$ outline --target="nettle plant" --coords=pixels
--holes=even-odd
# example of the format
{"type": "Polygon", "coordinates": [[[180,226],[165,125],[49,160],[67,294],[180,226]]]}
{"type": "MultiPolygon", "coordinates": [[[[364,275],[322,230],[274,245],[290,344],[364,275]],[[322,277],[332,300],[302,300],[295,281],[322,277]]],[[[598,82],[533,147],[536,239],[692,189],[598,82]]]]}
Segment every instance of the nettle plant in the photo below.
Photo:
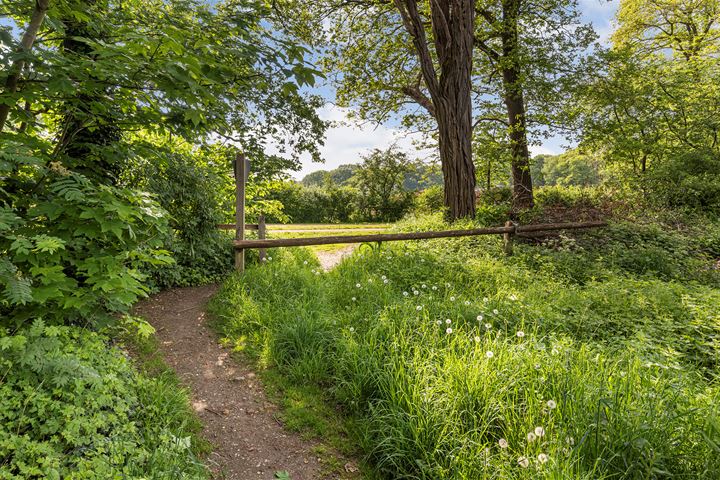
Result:
{"type": "MultiPolygon", "coordinates": [[[[13,194],[13,184],[0,184],[3,200],[0,206],[0,280],[3,290],[0,300],[0,327],[16,327],[33,318],[42,318],[50,323],[104,325],[128,311],[133,303],[147,292],[142,266],[168,263],[172,261],[168,252],[161,249],[168,228],[164,212],[147,193],[93,183],[83,176],[69,172],[57,164],[49,163],[50,167],[35,166],[41,175],[34,177],[38,192],[31,197],[13,194]]],[[[12,162],[0,162],[0,171],[14,168],[12,162]]]]}

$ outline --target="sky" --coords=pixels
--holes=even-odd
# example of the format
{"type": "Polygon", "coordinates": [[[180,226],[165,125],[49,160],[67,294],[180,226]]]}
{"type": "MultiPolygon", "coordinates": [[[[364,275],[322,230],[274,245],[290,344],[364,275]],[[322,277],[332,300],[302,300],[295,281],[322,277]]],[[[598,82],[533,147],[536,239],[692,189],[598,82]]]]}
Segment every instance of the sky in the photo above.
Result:
{"type": "MultiPolygon", "coordinates": [[[[314,93],[321,95],[329,101],[318,113],[322,119],[341,123],[328,129],[325,144],[320,150],[326,163],[314,163],[307,157],[302,157],[302,169],[292,175],[295,179],[301,179],[309,173],[319,170],[331,170],[342,164],[357,163],[361,161],[361,156],[376,148],[382,149],[395,144],[409,153],[423,157],[424,152],[416,152],[412,142],[418,137],[409,136],[392,121],[381,125],[369,124],[359,125],[347,122],[347,110],[332,104],[334,97],[334,91],[331,85],[321,85],[314,93]]],[[[600,42],[607,43],[613,29],[612,22],[620,0],[578,0],[584,20],[591,23],[600,37],[600,42]]],[[[569,143],[562,137],[555,137],[546,140],[540,145],[531,147],[531,153],[535,155],[545,153],[554,154],[563,152],[569,143]]]]}

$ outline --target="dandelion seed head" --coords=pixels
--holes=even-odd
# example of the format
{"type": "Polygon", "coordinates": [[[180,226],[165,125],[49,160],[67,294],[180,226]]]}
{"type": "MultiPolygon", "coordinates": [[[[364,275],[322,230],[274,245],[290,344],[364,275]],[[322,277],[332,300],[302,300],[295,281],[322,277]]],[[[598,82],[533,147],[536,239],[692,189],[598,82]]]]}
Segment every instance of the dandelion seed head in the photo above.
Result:
{"type": "Polygon", "coordinates": [[[553,400],[548,400],[547,403],[548,408],[553,409],[554,409],[557,407],[557,403],[553,400]]]}
{"type": "Polygon", "coordinates": [[[500,312],[496,309],[493,309],[493,314],[498,315],[499,313],[500,312]]]}
{"type": "Polygon", "coordinates": [[[387,277],[384,275],[382,275],[381,278],[383,280],[385,280],[387,277]]]}
{"type": "Polygon", "coordinates": [[[545,464],[548,460],[548,456],[546,454],[542,453],[540,453],[537,458],[539,463],[541,464],[545,464]]]}
{"type": "Polygon", "coordinates": [[[356,297],[352,297],[352,301],[356,301],[357,300],[356,297]]]}
{"type": "Polygon", "coordinates": [[[481,339],[479,336],[475,336],[474,339],[475,342],[478,343],[482,340],[481,339]]]}
{"type": "Polygon", "coordinates": [[[529,466],[529,460],[528,458],[523,456],[518,458],[518,465],[523,468],[528,468],[529,466]]]}
{"type": "Polygon", "coordinates": [[[454,302],[455,301],[455,297],[453,296],[451,296],[450,299],[450,301],[454,302]]]}
{"type": "Polygon", "coordinates": [[[427,288],[427,285],[426,284],[422,284],[421,287],[423,289],[427,288]]]}
{"type": "Polygon", "coordinates": [[[467,300],[463,303],[467,306],[469,306],[471,302],[468,300],[467,300]]]}
{"type": "Polygon", "coordinates": [[[509,296],[509,298],[511,301],[515,301],[517,300],[517,296],[513,294],[509,296]]]}
{"type": "Polygon", "coordinates": [[[407,291],[404,291],[403,294],[403,296],[407,297],[409,294],[407,291]]]}
{"type": "Polygon", "coordinates": [[[306,260],[302,263],[305,265],[309,264],[308,263],[308,261],[306,260]]]}
{"type": "Polygon", "coordinates": [[[534,430],[535,435],[538,437],[542,437],[545,435],[545,431],[543,427],[541,426],[537,426],[534,430]]]}
{"type": "Polygon", "coordinates": [[[509,445],[506,439],[502,438],[500,438],[498,442],[500,448],[504,449],[508,448],[509,445]]]}
{"type": "Polygon", "coordinates": [[[476,318],[478,322],[481,322],[483,319],[484,318],[482,314],[481,314],[476,317],[476,318]]]}
{"type": "Polygon", "coordinates": [[[516,336],[519,338],[523,338],[525,335],[526,334],[522,331],[517,331],[516,336]]]}
{"type": "Polygon", "coordinates": [[[435,290],[433,291],[437,290],[437,286],[432,286],[432,290],[435,290]]]}
{"type": "Polygon", "coordinates": [[[494,357],[494,353],[491,351],[487,351],[485,354],[486,358],[490,359],[494,357]]]}
{"type": "Polygon", "coordinates": [[[533,432],[529,432],[527,435],[527,441],[530,442],[534,442],[537,438],[536,434],[533,432]]]}
{"type": "Polygon", "coordinates": [[[416,306],[416,310],[418,311],[422,310],[422,306],[421,305],[417,305],[419,306],[416,306]]]}
{"type": "Polygon", "coordinates": [[[453,331],[453,329],[449,327],[446,330],[446,334],[451,334],[453,331]]]}
{"type": "Polygon", "coordinates": [[[450,319],[446,319],[445,322],[446,324],[450,325],[452,322],[452,320],[450,319]]]}
{"type": "Polygon", "coordinates": [[[420,292],[417,290],[415,290],[414,289],[413,294],[417,296],[417,294],[418,296],[420,292]]]}
{"type": "Polygon", "coordinates": [[[356,288],[361,288],[361,284],[360,283],[356,283],[356,288]]]}
{"type": "Polygon", "coordinates": [[[354,327],[350,327],[349,330],[351,333],[355,331],[354,327]]]}
{"type": "Polygon", "coordinates": [[[492,327],[493,326],[489,323],[485,323],[484,326],[486,330],[490,330],[492,327]]]}

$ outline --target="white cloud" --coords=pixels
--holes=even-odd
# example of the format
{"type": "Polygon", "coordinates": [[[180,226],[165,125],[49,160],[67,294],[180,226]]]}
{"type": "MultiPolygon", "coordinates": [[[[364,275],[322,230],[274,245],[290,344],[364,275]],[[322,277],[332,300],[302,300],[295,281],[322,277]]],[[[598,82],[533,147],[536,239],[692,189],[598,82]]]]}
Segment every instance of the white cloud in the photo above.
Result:
{"type": "Polygon", "coordinates": [[[362,156],[368,153],[375,148],[385,148],[395,144],[412,156],[425,157],[428,152],[417,152],[413,142],[421,139],[421,134],[408,134],[404,129],[389,127],[384,125],[364,124],[359,125],[348,120],[348,109],[329,104],[319,110],[319,115],[322,119],[336,122],[340,122],[327,130],[325,144],[320,150],[325,163],[313,163],[309,157],[302,157],[302,169],[292,175],[299,180],[309,173],[319,170],[330,170],[344,164],[360,163],[362,156]]]}

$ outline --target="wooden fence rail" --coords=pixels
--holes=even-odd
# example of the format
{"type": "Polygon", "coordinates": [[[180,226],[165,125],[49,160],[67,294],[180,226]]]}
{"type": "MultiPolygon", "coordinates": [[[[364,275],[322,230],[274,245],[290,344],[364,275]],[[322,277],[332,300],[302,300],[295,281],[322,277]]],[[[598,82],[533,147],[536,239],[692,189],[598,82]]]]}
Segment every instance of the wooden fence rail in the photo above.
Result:
{"type": "MultiPolygon", "coordinates": [[[[219,224],[218,223],[217,228],[221,230],[236,230],[236,224],[232,223],[234,224],[219,224]]],[[[244,228],[246,229],[244,230],[258,230],[260,225],[256,224],[245,224],[244,228]]]]}
{"type": "Polygon", "coordinates": [[[506,235],[506,239],[513,235],[521,235],[529,233],[557,230],[570,230],[602,227],[608,225],[604,222],[594,221],[592,222],[581,222],[527,225],[516,225],[509,222],[504,227],[496,227],[460,230],[398,233],[388,234],[376,234],[341,236],[310,237],[304,238],[266,239],[235,240],[234,245],[236,250],[263,248],[286,247],[338,244],[414,240],[499,234],[506,235]]]}

